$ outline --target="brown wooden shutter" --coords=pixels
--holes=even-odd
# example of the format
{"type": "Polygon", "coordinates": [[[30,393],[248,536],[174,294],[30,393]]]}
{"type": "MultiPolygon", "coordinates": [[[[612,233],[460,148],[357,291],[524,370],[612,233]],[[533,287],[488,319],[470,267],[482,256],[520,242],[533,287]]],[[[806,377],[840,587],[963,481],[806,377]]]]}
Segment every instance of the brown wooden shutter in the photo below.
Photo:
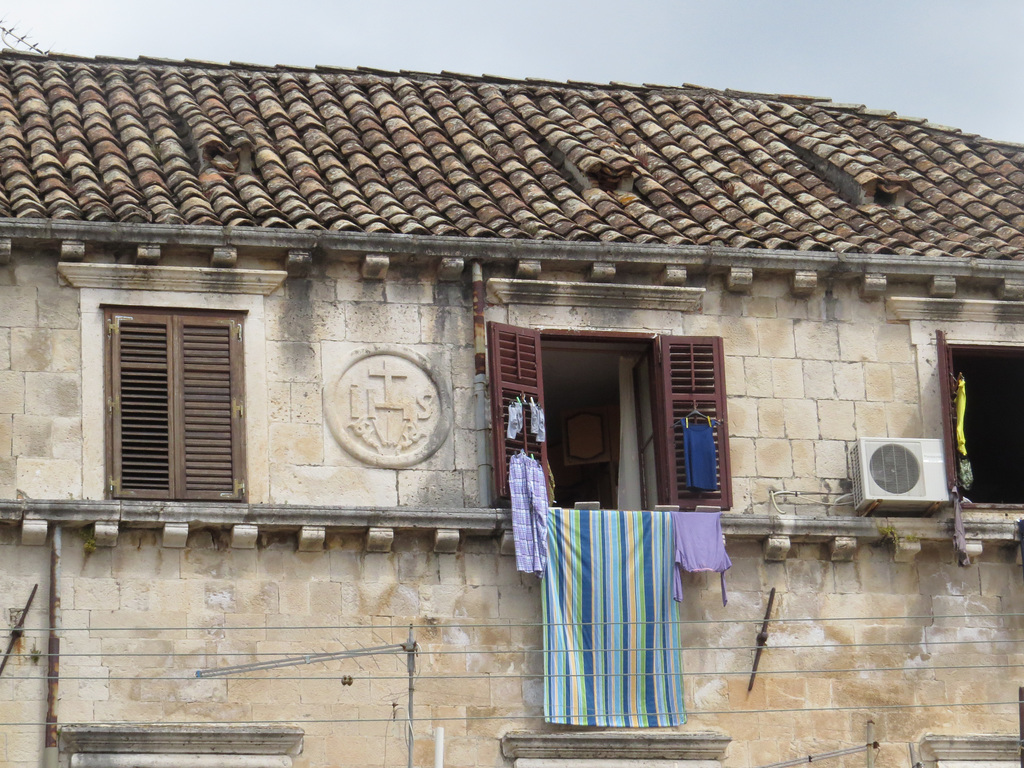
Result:
{"type": "Polygon", "coordinates": [[[691,509],[700,504],[720,506],[724,509],[731,507],[731,478],[729,464],[728,430],[724,373],[724,355],[722,341],[719,337],[665,337],[660,338],[658,369],[660,387],[658,403],[659,411],[659,494],[666,504],[679,504],[682,509],[691,509]],[[718,492],[695,492],[687,489],[681,420],[695,409],[716,421],[714,432],[716,441],[719,488],[718,492]]]}
{"type": "Polygon", "coordinates": [[[952,348],[947,344],[944,332],[940,330],[936,332],[940,403],[941,408],[947,485],[950,489],[957,484],[956,473],[956,447],[955,434],[956,420],[954,394],[957,382],[954,366],[952,348]]]}
{"type": "Polygon", "coordinates": [[[109,360],[108,375],[108,439],[111,495],[120,498],[241,500],[245,499],[244,467],[244,404],[241,326],[239,317],[198,314],[143,313],[108,309],[109,360]]]}
{"type": "Polygon", "coordinates": [[[178,457],[178,497],[188,499],[239,499],[244,493],[241,471],[243,445],[243,399],[241,387],[241,325],[233,319],[197,316],[175,317],[175,335],[179,353],[177,401],[178,412],[176,442],[178,457]]]}
{"type": "Polygon", "coordinates": [[[488,331],[492,418],[492,436],[495,483],[498,494],[503,497],[509,497],[508,478],[509,459],[516,451],[523,450],[530,453],[547,467],[546,443],[537,443],[530,433],[529,407],[524,408],[524,430],[514,439],[507,439],[508,406],[518,395],[527,403],[532,396],[543,408],[543,386],[540,332],[492,322],[488,324],[488,331]]]}
{"type": "Polygon", "coordinates": [[[108,435],[110,478],[110,489],[115,497],[163,499],[172,497],[172,455],[170,435],[171,407],[171,380],[170,351],[172,346],[170,320],[166,315],[135,316],[108,310],[106,319],[110,356],[108,388],[108,435]]]}

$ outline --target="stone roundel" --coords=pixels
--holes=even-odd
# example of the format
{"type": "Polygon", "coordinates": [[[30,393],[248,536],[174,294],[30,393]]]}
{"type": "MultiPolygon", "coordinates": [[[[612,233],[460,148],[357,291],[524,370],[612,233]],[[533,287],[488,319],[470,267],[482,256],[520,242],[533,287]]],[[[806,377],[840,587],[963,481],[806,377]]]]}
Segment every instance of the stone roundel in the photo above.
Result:
{"type": "Polygon", "coordinates": [[[325,412],[330,430],[340,446],[355,458],[369,465],[387,468],[405,468],[421,463],[435,453],[444,442],[452,427],[450,395],[437,382],[426,360],[411,350],[368,348],[355,353],[325,393],[325,412]]]}

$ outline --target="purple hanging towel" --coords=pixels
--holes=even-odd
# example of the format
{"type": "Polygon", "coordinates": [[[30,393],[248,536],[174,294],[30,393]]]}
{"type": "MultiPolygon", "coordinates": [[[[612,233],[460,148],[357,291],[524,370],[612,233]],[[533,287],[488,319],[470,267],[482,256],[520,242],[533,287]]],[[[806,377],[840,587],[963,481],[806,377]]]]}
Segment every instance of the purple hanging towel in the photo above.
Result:
{"type": "Polygon", "coordinates": [[[689,572],[712,571],[720,573],[723,605],[727,605],[727,597],[725,579],[725,571],[731,567],[732,563],[725,549],[721,525],[721,512],[691,512],[671,511],[674,532],[675,558],[673,589],[673,596],[676,601],[683,600],[683,589],[680,568],[689,572]]]}

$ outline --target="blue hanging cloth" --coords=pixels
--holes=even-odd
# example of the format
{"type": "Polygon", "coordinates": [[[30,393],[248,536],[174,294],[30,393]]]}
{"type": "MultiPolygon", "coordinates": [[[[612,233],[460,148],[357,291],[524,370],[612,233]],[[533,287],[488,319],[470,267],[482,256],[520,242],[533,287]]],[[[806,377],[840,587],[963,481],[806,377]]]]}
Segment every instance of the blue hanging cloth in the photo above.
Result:
{"type": "Polygon", "coordinates": [[[688,417],[680,421],[683,430],[684,456],[688,489],[700,491],[717,491],[719,488],[717,476],[716,448],[713,428],[718,422],[707,417],[697,417],[692,419],[688,417]]]}

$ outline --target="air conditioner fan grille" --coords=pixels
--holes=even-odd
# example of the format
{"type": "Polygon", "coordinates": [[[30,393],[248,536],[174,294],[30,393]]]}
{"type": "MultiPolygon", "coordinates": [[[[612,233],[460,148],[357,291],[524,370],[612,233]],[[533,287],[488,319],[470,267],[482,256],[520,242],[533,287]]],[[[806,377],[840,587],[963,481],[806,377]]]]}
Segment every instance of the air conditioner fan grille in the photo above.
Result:
{"type": "Polygon", "coordinates": [[[913,453],[902,445],[895,443],[886,443],[873,450],[869,462],[869,470],[872,480],[887,493],[896,494],[907,494],[919,483],[921,470],[919,461],[913,453]]]}

